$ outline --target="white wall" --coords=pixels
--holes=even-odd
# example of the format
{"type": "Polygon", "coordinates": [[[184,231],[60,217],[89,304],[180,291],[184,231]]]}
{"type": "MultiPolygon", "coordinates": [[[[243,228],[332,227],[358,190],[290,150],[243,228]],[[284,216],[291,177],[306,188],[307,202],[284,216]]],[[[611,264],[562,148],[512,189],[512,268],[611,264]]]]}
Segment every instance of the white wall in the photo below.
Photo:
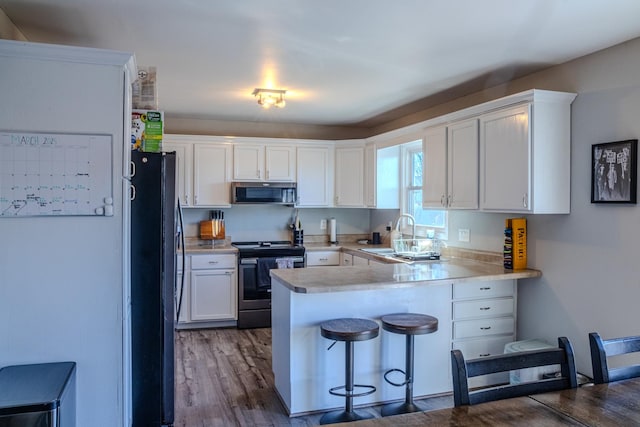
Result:
{"type": "Polygon", "coordinates": [[[83,216],[0,218],[0,366],[67,361],[77,362],[76,381],[77,426],[122,426],[127,396],[125,386],[125,315],[123,303],[127,272],[124,251],[127,247],[124,230],[128,208],[122,178],[125,150],[130,149],[123,132],[125,63],[130,55],[107,56],[104,52],[49,47],[0,40],[0,91],[3,101],[0,105],[0,130],[31,131],[111,135],[113,139],[111,174],[114,216],[83,216]],[[19,52],[25,57],[13,57],[11,52],[19,52]]]}
{"type": "MultiPolygon", "coordinates": [[[[561,335],[568,336],[574,346],[578,370],[591,375],[588,333],[595,330],[605,337],[640,334],[640,312],[637,307],[640,299],[640,268],[637,245],[640,240],[640,211],[636,205],[599,205],[590,203],[591,144],[638,138],[640,133],[640,38],[632,41],[519,80],[496,90],[515,91],[536,88],[563,90],[579,93],[572,106],[571,214],[567,215],[528,215],[528,266],[542,270],[542,278],[520,281],[518,339],[542,338],[552,343],[561,335]]],[[[452,212],[450,216],[450,236],[455,240],[458,228],[469,228],[471,237],[469,244],[450,241],[450,245],[501,251],[504,218],[514,215],[452,212]]]]}

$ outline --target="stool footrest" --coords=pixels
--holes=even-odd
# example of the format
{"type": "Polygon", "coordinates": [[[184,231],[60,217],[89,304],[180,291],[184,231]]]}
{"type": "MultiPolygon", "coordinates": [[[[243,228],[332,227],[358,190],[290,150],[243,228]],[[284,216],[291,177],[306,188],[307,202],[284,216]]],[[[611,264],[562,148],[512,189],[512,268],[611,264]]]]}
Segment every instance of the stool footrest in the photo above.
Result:
{"type": "Polygon", "coordinates": [[[354,390],[350,391],[350,392],[346,390],[346,385],[334,387],[329,390],[329,393],[336,396],[347,397],[359,397],[368,395],[373,393],[377,390],[375,386],[354,384],[354,390]],[[359,388],[366,389],[365,391],[358,393],[355,392],[355,388],[359,388]],[[339,392],[336,390],[345,390],[345,392],[339,392]]]}
{"type": "Polygon", "coordinates": [[[405,380],[405,381],[401,383],[397,383],[392,381],[387,378],[388,375],[394,372],[398,372],[406,376],[406,372],[400,369],[391,369],[387,371],[386,371],[384,375],[384,378],[386,382],[394,386],[395,386],[399,387],[404,386],[412,382],[412,378],[406,379],[405,380]]]}

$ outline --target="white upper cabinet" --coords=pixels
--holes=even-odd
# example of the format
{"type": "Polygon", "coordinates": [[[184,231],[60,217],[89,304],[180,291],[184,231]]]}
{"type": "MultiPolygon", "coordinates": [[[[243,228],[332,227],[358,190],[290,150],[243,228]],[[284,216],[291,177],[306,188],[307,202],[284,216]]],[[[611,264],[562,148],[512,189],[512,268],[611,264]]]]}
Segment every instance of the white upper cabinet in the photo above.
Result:
{"type": "Polygon", "coordinates": [[[426,130],[423,139],[423,160],[425,167],[423,173],[423,208],[478,209],[478,119],[471,119],[445,125],[437,126],[426,130]]]}
{"type": "Polygon", "coordinates": [[[176,185],[182,206],[187,207],[230,207],[231,149],[231,145],[220,137],[166,134],[162,144],[163,151],[176,151],[177,157],[176,185]]]}
{"type": "Polygon", "coordinates": [[[448,171],[448,207],[454,209],[478,209],[478,119],[472,119],[449,125],[447,129],[447,151],[448,159],[447,163],[448,171]]]}
{"type": "Polygon", "coordinates": [[[335,201],[336,207],[364,207],[364,145],[358,146],[344,146],[336,148],[335,201]]]}
{"type": "Polygon", "coordinates": [[[239,143],[234,145],[233,150],[233,180],[238,181],[295,181],[295,145],[290,145],[274,146],[268,145],[239,143]]]}
{"type": "Polygon", "coordinates": [[[447,130],[446,126],[436,126],[426,130],[423,139],[423,194],[422,196],[424,208],[448,208],[447,201],[447,130]]]}
{"type": "Polygon", "coordinates": [[[377,157],[376,148],[375,144],[366,144],[364,152],[364,200],[366,207],[375,208],[377,203],[376,191],[377,187],[376,177],[377,171],[377,163],[376,165],[377,157]]]}
{"type": "Polygon", "coordinates": [[[529,92],[524,102],[482,115],[480,121],[480,209],[486,211],[545,214],[570,214],[570,106],[576,94],[535,90],[529,92]]]}
{"type": "Polygon", "coordinates": [[[212,143],[194,144],[194,159],[193,166],[194,179],[193,183],[194,197],[194,202],[192,206],[205,207],[222,207],[230,206],[230,185],[231,145],[222,143],[220,144],[212,143]]]}
{"type": "Polygon", "coordinates": [[[328,145],[306,145],[297,147],[297,192],[298,198],[296,206],[301,207],[332,207],[333,189],[333,147],[328,145]]]}
{"type": "Polygon", "coordinates": [[[193,143],[174,141],[171,135],[166,135],[162,143],[162,151],[167,152],[176,151],[176,187],[177,195],[180,201],[182,207],[186,207],[191,206],[193,202],[192,189],[192,169],[191,165],[193,160],[193,143]]]}
{"type": "Polygon", "coordinates": [[[523,105],[484,115],[481,119],[481,130],[482,150],[481,161],[483,174],[481,178],[482,198],[482,209],[490,209],[527,212],[531,205],[531,195],[530,142],[529,115],[530,105],[523,105]]]}
{"type": "Polygon", "coordinates": [[[264,145],[237,144],[233,146],[233,179],[238,181],[243,180],[255,181],[256,180],[263,180],[265,175],[264,164],[264,145]]]}

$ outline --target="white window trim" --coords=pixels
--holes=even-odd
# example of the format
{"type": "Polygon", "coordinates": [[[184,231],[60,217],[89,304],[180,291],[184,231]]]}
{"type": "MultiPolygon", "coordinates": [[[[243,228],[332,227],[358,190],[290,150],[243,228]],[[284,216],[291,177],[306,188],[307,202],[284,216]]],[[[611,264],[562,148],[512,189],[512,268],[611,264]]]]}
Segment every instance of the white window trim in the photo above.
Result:
{"type": "MultiPolygon", "coordinates": [[[[400,209],[401,214],[407,214],[408,193],[410,189],[422,188],[422,184],[418,187],[409,185],[412,181],[411,171],[411,154],[422,149],[422,140],[415,140],[401,145],[401,175],[402,179],[400,201],[401,202],[400,209]]],[[[441,240],[448,240],[448,213],[445,210],[444,227],[438,227],[416,224],[416,237],[427,237],[433,232],[434,236],[441,240]]],[[[409,220],[403,220],[400,225],[400,232],[405,235],[412,235],[412,227],[409,220]]]]}

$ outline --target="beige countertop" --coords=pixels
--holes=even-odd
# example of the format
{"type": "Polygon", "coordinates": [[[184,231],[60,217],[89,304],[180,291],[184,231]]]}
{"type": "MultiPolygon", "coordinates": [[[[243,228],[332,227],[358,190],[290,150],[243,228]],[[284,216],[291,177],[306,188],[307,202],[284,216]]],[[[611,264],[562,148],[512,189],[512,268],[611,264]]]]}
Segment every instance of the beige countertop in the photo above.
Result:
{"type": "Polygon", "coordinates": [[[315,293],[397,288],[446,284],[475,281],[504,280],[519,279],[540,277],[542,273],[534,269],[516,270],[506,269],[499,265],[461,258],[451,258],[440,261],[417,262],[412,264],[403,263],[385,264],[374,264],[366,266],[336,267],[316,267],[301,269],[272,270],[271,275],[277,279],[289,289],[297,293],[315,293]]]}
{"type": "Polygon", "coordinates": [[[238,249],[223,241],[216,241],[208,240],[203,240],[195,238],[185,238],[185,254],[189,255],[204,254],[219,254],[232,253],[234,254],[238,252],[238,249]]]}

